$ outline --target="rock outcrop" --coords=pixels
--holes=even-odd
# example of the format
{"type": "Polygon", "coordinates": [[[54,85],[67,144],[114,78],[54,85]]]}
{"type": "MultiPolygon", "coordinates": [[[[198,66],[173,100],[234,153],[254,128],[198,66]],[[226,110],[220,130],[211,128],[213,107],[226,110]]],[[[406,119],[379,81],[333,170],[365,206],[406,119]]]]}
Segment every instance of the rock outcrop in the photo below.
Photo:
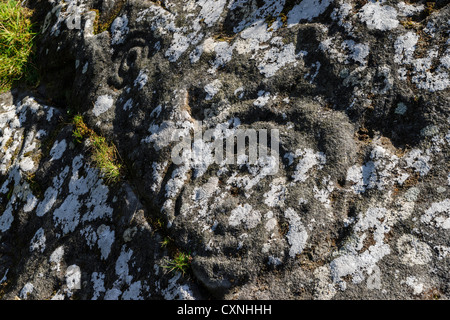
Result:
{"type": "Polygon", "coordinates": [[[448,266],[450,257],[450,124],[449,101],[450,44],[449,39],[450,7],[446,1],[426,1],[282,0],[183,0],[151,1],[56,0],[30,2],[42,23],[38,55],[42,76],[41,86],[32,92],[18,89],[0,97],[0,297],[6,299],[205,299],[409,299],[448,298],[450,294],[448,266]],[[74,141],[71,115],[81,114],[89,127],[115,144],[125,169],[119,182],[109,184],[90,160],[91,145],[74,141]],[[237,156],[236,162],[217,161],[217,142],[232,142],[239,131],[248,134],[247,152],[237,156]],[[173,257],[173,250],[190,254],[190,269],[185,273],[165,268],[173,257]],[[251,147],[260,149],[256,161],[250,162],[251,147]],[[163,245],[170,238],[170,248],[163,245]]]}

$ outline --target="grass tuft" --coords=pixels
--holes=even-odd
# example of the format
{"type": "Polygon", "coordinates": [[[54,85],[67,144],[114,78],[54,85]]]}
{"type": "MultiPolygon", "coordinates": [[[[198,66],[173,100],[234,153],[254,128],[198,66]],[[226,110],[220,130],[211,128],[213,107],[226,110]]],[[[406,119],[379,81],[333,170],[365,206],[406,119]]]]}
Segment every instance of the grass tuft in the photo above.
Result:
{"type": "Polygon", "coordinates": [[[92,154],[91,158],[94,164],[100,171],[107,183],[115,183],[119,181],[121,176],[122,166],[119,162],[119,154],[114,144],[110,143],[103,137],[95,133],[95,131],[87,127],[81,115],[75,115],[72,121],[74,126],[73,135],[76,142],[81,143],[84,139],[88,139],[92,150],[92,154]]]}
{"type": "Polygon", "coordinates": [[[33,51],[33,41],[36,35],[33,31],[33,25],[30,19],[33,11],[21,6],[19,1],[13,0],[0,0],[0,93],[10,90],[13,82],[20,80],[25,74],[25,78],[30,77],[29,81],[34,82],[36,77],[36,69],[30,61],[33,51]]]}
{"type": "Polygon", "coordinates": [[[184,253],[180,251],[178,251],[174,256],[173,260],[168,261],[167,265],[164,265],[163,268],[169,269],[169,272],[176,271],[181,272],[183,275],[190,269],[192,260],[192,256],[189,254],[184,253]]]}

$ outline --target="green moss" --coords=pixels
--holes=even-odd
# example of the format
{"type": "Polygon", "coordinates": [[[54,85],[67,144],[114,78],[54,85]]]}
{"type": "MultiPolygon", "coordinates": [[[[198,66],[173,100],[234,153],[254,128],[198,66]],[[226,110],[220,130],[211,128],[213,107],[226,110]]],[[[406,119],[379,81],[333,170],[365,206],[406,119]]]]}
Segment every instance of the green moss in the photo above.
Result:
{"type": "Polygon", "coordinates": [[[283,25],[283,26],[287,26],[287,17],[286,13],[282,12],[281,12],[279,16],[283,25]]]}
{"type": "Polygon", "coordinates": [[[292,10],[295,5],[299,3],[299,1],[297,0],[286,0],[285,4],[282,11],[280,12],[279,17],[280,17],[283,24],[283,28],[287,26],[287,17],[288,13],[292,10]]]}
{"type": "Polygon", "coordinates": [[[169,238],[171,237],[166,236],[161,243],[161,247],[166,248],[173,246],[173,239],[169,238]]]}
{"type": "Polygon", "coordinates": [[[271,25],[278,19],[276,17],[270,14],[267,17],[266,15],[265,21],[270,29],[271,25]]]}
{"type": "Polygon", "coordinates": [[[428,1],[427,3],[426,1],[426,6],[425,11],[427,15],[430,15],[437,10],[435,8],[436,6],[436,1],[428,1]]]}
{"type": "Polygon", "coordinates": [[[14,186],[15,186],[13,181],[9,183],[7,187],[8,191],[6,195],[6,201],[7,199],[8,203],[11,198],[14,191],[14,186]]]}
{"type": "Polygon", "coordinates": [[[32,174],[26,177],[26,181],[28,182],[31,192],[32,190],[33,195],[42,200],[44,197],[44,193],[41,186],[36,180],[35,174],[32,174]]]}
{"type": "Polygon", "coordinates": [[[403,20],[399,22],[407,29],[412,29],[419,30],[423,28],[423,25],[421,23],[413,21],[412,18],[408,18],[407,20],[403,20]]]}
{"type": "Polygon", "coordinates": [[[4,149],[5,153],[10,147],[12,144],[14,140],[12,136],[5,142],[4,149]]]}
{"type": "Polygon", "coordinates": [[[0,285],[0,300],[2,300],[7,291],[7,290],[10,285],[10,281],[6,281],[1,284],[0,285]]]}
{"type": "Polygon", "coordinates": [[[122,165],[119,161],[119,154],[114,144],[108,141],[103,137],[99,135],[93,130],[87,127],[81,115],[75,115],[72,121],[74,127],[73,132],[73,136],[76,142],[81,143],[84,139],[88,139],[91,147],[91,159],[93,162],[94,166],[98,168],[105,179],[107,183],[114,183],[119,181],[121,176],[122,165]]]}
{"type": "Polygon", "coordinates": [[[94,21],[94,34],[99,34],[109,29],[110,29],[111,26],[114,20],[117,18],[121,11],[125,3],[125,0],[121,0],[116,2],[111,12],[107,15],[102,15],[98,9],[94,9],[90,10],[96,12],[96,17],[94,21]]]}

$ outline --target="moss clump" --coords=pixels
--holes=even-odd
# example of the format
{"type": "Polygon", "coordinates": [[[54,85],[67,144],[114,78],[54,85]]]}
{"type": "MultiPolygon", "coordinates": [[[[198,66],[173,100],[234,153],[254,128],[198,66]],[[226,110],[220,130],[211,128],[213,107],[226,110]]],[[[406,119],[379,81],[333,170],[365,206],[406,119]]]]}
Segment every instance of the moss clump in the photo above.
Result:
{"type": "Polygon", "coordinates": [[[293,9],[293,7],[297,4],[301,2],[297,0],[286,0],[285,4],[282,11],[280,12],[279,16],[283,24],[283,28],[287,26],[287,17],[288,13],[293,9]]]}
{"type": "Polygon", "coordinates": [[[125,3],[125,0],[121,0],[116,2],[113,8],[109,14],[107,15],[102,15],[98,9],[91,9],[96,13],[96,17],[94,21],[94,34],[99,34],[109,29],[111,26],[114,20],[117,18],[121,11],[125,3]]]}
{"type": "Polygon", "coordinates": [[[39,199],[44,199],[44,193],[40,184],[36,181],[36,177],[35,174],[31,174],[31,175],[26,176],[26,181],[28,182],[30,190],[32,191],[33,195],[34,195],[39,199]]]}
{"type": "Polygon", "coordinates": [[[107,183],[115,183],[119,181],[121,177],[122,166],[119,160],[119,155],[115,146],[103,137],[95,133],[95,131],[87,127],[81,115],[76,115],[73,119],[72,123],[74,124],[73,136],[76,142],[81,143],[84,139],[88,139],[92,152],[91,159],[96,167],[98,168],[105,179],[107,183]]]}
{"type": "Polygon", "coordinates": [[[270,29],[270,27],[271,27],[273,23],[277,20],[277,18],[271,14],[269,14],[269,15],[265,17],[265,21],[270,29]]]}

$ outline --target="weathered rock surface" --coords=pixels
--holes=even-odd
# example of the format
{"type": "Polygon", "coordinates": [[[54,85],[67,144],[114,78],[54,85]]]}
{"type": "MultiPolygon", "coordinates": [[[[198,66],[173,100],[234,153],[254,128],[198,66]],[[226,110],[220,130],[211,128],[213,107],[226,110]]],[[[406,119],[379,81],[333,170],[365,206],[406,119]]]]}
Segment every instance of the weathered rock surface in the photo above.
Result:
{"type": "Polygon", "coordinates": [[[450,44],[449,40],[450,6],[437,0],[433,8],[424,1],[239,0],[163,1],[130,1],[74,0],[31,3],[43,22],[38,56],[43,73],[42,86],[35,92],[16,91],[0,96],[0,291],[2,298],[43,299],[73,298],[92,299],[199,299],[211,297],[227,299],[405,299],[448,298],[450,294],[450,169],[449,164],[450,124],[449,101],[450,44]],[[216,140],[224,140],[240,129],[279,130],[279,153],[259,157],[256,164],[215,163],[210,156],[213,143],[195,144],[182,163],[173,163],[174,134],[192,138],[200,120],[204,130],[213,128],[216,140]],[[115,143],[127,169],[121,182],[109,186],[89,160],[89,145],[74,144],[67,111],[81,113],[89,126],[115,143]],[[171,273],[163,267],[171,255],[160,243],[168,235],[178,249],[193,255],[190,273],[171,273]],[[158,229],[149,222],[162,218],[165,227],[158,229]]]}

